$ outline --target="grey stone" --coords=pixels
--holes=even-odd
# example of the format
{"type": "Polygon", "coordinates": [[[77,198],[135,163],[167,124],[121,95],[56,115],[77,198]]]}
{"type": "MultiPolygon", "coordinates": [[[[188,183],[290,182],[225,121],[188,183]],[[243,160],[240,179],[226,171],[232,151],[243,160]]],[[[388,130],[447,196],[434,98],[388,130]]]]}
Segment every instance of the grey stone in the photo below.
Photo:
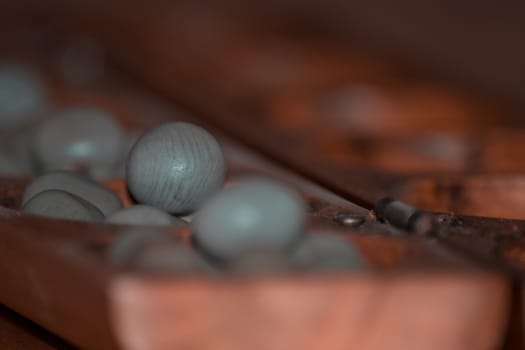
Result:
{"type": "Polygon", "coordinates": [[[99,210],[86,201],[74,195],[64,191],[54,190],[49,190],[40,193],[27,202],[22,209],[23,212],[51,218],[75,220],[88,221],[95,221],[102,220],[104,216],[99,210]]]}
{"type": "Polygon", "coordinates": [[[47,106],[48,102],[47,92],[43,84],[35,73],[23,66],[6,62],[0,64],[0,129],[11,129],[22,125],[35,118],[38,113],[47,106]]]}
{"type": "Polygon", "coordinates": [[[160,231],[134,229],[122,234],[110,246],[107,253],[107,258],[111,264],[121,268],[126,268],[151,273],[183,273],[206,272],[211,271],[211,267],[197,254],[188,248],[184,247],[179,240],[160,231]]]}
{"type": "Polygon", "coordinates": [[[165,124],[146,133],[136,142],[130,153],[127,165],[127,179],[130,192],[138,202],[154,206],[174,214],[187,214],[197,209],[201,203],[220,188],[224,180],[226,168],[221,147],[215,138],[205,130],[195,125],[183,122],[174,122],[165,124]]]}
{"type": "Polygon", "coordinates": [[[306,207],[302,198],[290,189],[274,181],[260,178],[250,178],[238,182],[228,187],[210,199],[196,215],[192,223],[195,236],[201,247],[217,258],[230,259],[240,255],[243,251],[252,250],[284,250],[300,237],[306,225],[306,207]]]}
{"type": "Polygon", "coordinates": [[[85,176],[73,172],[65,171],[57,171],[47,173],[35,179],[26,189],[22,198],[22,205],[26,204],[34,196],[44,191],[51,190],[58,190],[65,191],[83,199],[88,202],[99,210],[106,216],[121,209],[122,204],[118,196],[109,189],[85,176]]]}
{"type": "Polygon", "coordinates": [[[114,167],[120,155],[120,149],[123,136],[119,126],[108,112],[95,107],[75,107],[61,111],[44,122],[36,129],[33,140],[32,148],[35,158],[41,171],[85,169],[93,174],[99,172],[103,173],[114,167]]]}
{"type": "Polygon", "coordinates": [[[360,253],[350,242],[343,238],[332,234],[326,234],[311,234],[304,237],[293,252],[291,256],[292,262],[297,268],[312,271],[337,271],[359,269],[364,265],[362,257],[360,253]]]}

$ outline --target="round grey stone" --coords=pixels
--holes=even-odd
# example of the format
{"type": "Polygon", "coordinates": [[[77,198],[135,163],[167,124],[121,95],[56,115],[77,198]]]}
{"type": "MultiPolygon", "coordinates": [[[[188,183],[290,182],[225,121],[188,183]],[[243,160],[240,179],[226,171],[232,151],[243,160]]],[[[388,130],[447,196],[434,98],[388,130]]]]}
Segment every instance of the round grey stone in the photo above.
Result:
{"type": "Polygon", "coordinates": [[[34,134],[32,151],[39,166],[42,171],[70,169],[85,169],[94,174],[98,172],[104,173],[113,168],[118,159],[123,135],[119,126],[108,112],[95,107],[73,107],[60,112],[47,120],[38,127],[34,134]]]}
{"type": "Polygon", "coordinates": [[[107,260],[112,264],[118,266],[122,266],[129,265],[130,262],[148,240],[153,239],[161,239],[166,234],[159,230],[151,228],[152,229],[142,228],[132,228],[125,231],[112,242],[106,253],[107,260]]]}
{"type": "Polygon", "coordinates": [[[54,190],[49,190],[40,193],[27,202],[22,209],[23,212],[51,218],[87,221],[95,221],[102,220],[104,216],[99,210],[86,201],[74,195],[64,191],[54,190]]]}
{"type": "Polygon", "coordinates": [[[192,223],[195,236],[201,247],[217,258],[230,259],[240,255],[243,251],[254,250],[283,250],[289,247],[303,232],[306,223],[306,205],[300,196],[285,186],[271,180],[259,178],[252,178],[240,181],[226,188],[208,201],[196,215],[192,223]]]}
{"type": "Polygon", "coordinates": [[[345,239],[336,235],[326,234],[311,234],[304,237],[292,253],[291,258],[293,264],[300,269],[318,271],[336,271],[357,269],[363,266],[363,260],[358,250],[349,242],[345,239]]]}
{"type": "Polygon", "coordinates": [[[187,214],[197,209],[201,203],[220,188],[224,180],[226,169],[224,158],[220,145],[214,137],[205,130],[193,124],[181,122],[165,124],[146,133],[136,142],[130,153],[127,165],[127,179],[130,192],[138,202],[154,206],[175,214],[187,214]]]}
{"type": "Polygon", "coordinates": [[[65,191],[83,199],[88,202],[102,212],[105,217],[121,209],[122,204],[118,196],[113,192],[107,188],[89,178],[77,173],[66,171],[56,171],[47,173],[35,179],[26,189],[22,198],[22,205],[26,204],[31,198],[44,191],[51,190],[58,190],[65,191]]]}
{"type": "Polygon", "coordinates": [[[131,207],[119,210],[106,218],[106,222],[117,224],[140,225],[167,226],[175,224],[183,226],[187,224],[185,222],[157,208],[146,205],[136,205],[131,207]]]}
{"type": "Polygon", "coordinates": [[[197,254],[191,250],[186,248],[174,237],[158,231],[139,230],[135,229],[124,233],[113,242],[110,246],[107,253],[107,257],[110,263],[118,267],[124,268],[128,268],[151,273],[184,273],[203,272],[210,271],[211,267],[197,254]]]}
{"type": "Polygon", "coordinates": [[[30,120],[33,120],[38,113],[47,106],[48,101],[46,89],[36,74],[23,66],[9,63],[2,63],[0,66],[0,129],[9,129],[17,127],[25,123],[30,120]]]}

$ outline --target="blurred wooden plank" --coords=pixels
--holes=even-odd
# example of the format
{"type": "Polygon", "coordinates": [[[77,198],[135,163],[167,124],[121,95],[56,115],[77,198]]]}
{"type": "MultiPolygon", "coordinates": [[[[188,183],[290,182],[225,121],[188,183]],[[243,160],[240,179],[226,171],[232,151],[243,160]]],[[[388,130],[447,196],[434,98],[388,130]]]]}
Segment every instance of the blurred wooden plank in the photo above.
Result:
{"type": "MultiPolygon", "coordinates": [[[[161,279],[138,275],[122,275],[110,267],[104,259],[104,252],[107,246],[121,231],[109,225],[61,221],[22,215],[7,209],[0,210],[0,277],[6,285],[0,289],[0,300],[50,330],[82,347],[101,349],[111,349],[123,346],[130,349],[171,349],[181,347],[246,349],[247,343],[255,349],[286,349],[297,346],[307,349],[331,348],[336,349],[358,348],[379,349],[392,344],[405,348],[418,348],[429,339],[435,339],[427,349],[482,349],[495,348],[502,344],[509,311],[509,281],[505,275],[494,270],[481,270],[466,259],[445,249],[438,244],[415,237],[388,237],[391,228],[374,220],[366,220],[360,228],[345,227],[330,218],[338,214],[337,205],[324,215],[324,208],[316,205],[311,214],[312,230],[328,231],[341,234],[355,243],[370,266],[363,271],[341,275],[271,275],[258,278],[227,276],[221,278],[200,276],[161,279]],[[403,337],[411,329],[419,336],[403,337]],[[260,334],[262,327],[272,332],[260,334]]],[[[2,198],[21,195],[20,181],[9,182],[5,180],[0,185],[2,198]]],[[[187,237],[187,232],[172,232],[187,237]]],[[[14,200],[2,201],[16,205],[14,200]]]]}
{"type": "MultiPolygon", "coordinates": [[[[394,3],[385,0],[363,1],[351,1],[331,0],[323,2],[290,0],[261,2],[232,0],[218,4],[211,1],[202,2],[197,6],[186,0],[174,2],[157,1],[144,4],[138,2],[124,6],[116,2],[89,1],[72,3],[61,0],[48,1],[45,5],[35,0],[25,0],[16,2],[4,2],[1,8],[7,20],[15,20],[17,13],[30,18],[33,23],[40,20],[51,21],[60,26],[66,23],[70,27],[90,23],[95,26],[105,22],[96,17],[111,16],[115,24],[131,18],[134,12],[149,14],[160,8],[163,16],[171,11],[189,12],[191,16],[195,8],[199,8],[204,18],[210,18],[209,13],[228,14],[234,18],[263,17],[274,26],[281,26],[285,23],[295,23],[308,29],[310,33],[338,37],[373,49],[441,79],[462,83],[468,89],[476,89],[490,95],[495,94],[516,102],[524,109],[525,91],[523,87],[525,51],[520,43],[525,33],[525,25],[522,19],[525,12],[524,2],[511,0],[497,3],[486,1],[462,0],[446,4],[437,0],[406,0],[394,3]]],[[[132,28],[128,28],[130,34],[142,35],[132,28]]],[[[180,23],[171,22],[176,28],[180,23]]],[[[147,27],[140,27],[144,31],[148,31],[147,27]]]]}
{"type": "Polygon", "coordinates": [[[197,282],[186,284],[187,290],[159,282],[146,284],[130,279],[121,279],[114,287],[113,292],[119,334],[134,334],[123,344],[130,349],[172,349],[176,347],[192,346],[196,348],[233,349],[271,349],[275,350],[296,349],[427,349],[431,350],[496,349],[502,345],[500,334],[505,326],[493,322],[503,317],[497,307],[507,308],[507,293],[483,277],[424,273],[392,278],[366,275],[335,279],[328,277],[317,280],[260,280],[250,284],[230,282],[211,285],[197,282]],[[180,300],[168,307],[160,300],[180,300]],[[455,315],[450,314],[451,309],[463,310],[455,315]],[[481,321],[471,328],[474,320],[481,321]],[[156,299],[159,303],[151,303],[147,301],[156,299]],[[180,317],[181,313],[187,316],[183,321],[180,317]],[[200,305],[194,308],[187,305],[200,305]]]}
{"type": "Polygon", "coordinates": [[[36,324],[24,318],[3,306],[0,306],[0,348],[7,350],[25,350],[29,349],[40,350],[63,349],[74,349],[74,347],[56,336],[46,331],[36,324]]]}

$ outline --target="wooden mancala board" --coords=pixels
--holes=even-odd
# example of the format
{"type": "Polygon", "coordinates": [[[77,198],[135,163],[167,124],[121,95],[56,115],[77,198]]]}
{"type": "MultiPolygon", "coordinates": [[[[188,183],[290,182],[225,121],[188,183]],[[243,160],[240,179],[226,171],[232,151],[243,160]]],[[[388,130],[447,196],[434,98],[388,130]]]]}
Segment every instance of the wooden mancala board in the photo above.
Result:
{"type": "MultiPolygon", "coordinates": [[[[213,37],[166,24],[178,19],[176,12],[132,11],[116,19],[106,13],[74,11],[66,23],[53,23],[102,41],[116,65],[189,111],[149,115],[149,95],[127,78],[115,74],[95,88],[79,91],[53,80],[57,103],[65,105],[86,101],[99,103],[117,112],[122,125],[133,131],[145,130],[166,120],[190,120],[204,126],[218,137],[224,147],[229,168],[228,183],[247,173],[275,177],[300,191],[309,203],[309,232],[337,233],[355,244],[368,262],[364,270],[339,274],[309,274],[279,273],[261,276],[232,275],[222,276],[194,275],[162,277],[115,269],[104,259],[108,245],[128,228],[124,226],[82,223],[45,219],[18,213],[21,195],[29,179],[0,179],[0,302],[80,348],[101,349],[459,349],[522,348],[522,278],[525,267],[525,225],[524,166],[516,161],[524,135],[512,113],[495,103],[466,94],[455,88],[408,74],[360,51],[351,50],[336,43],[297,36],[287,37],[264,29],[256,20],[248,30],[216,33],[213,37]],[[384,196],[395,196],[421,209],[422,215],[408,227],[373,207],[384,196]],[[360,96],[358,108],[367,118],[348,123],[347,108],[336,101],[338,95],[349,93],[360,96]],[[127,28],[145,28],[141,36],[130,38],[127,28]],[[372,105],[380,109],[367,110],[370,98],[377,99],[372,105]],[[196,44],[213,42],[220,50],[196,44]],[[197,43],[187,48],[188,38],[197,43]]],[[[128,204],[132,203],[122,178],[105,182],[128,204]]],[[[175,229],[168,233],[181,237],[192,250],[189,229],[175,229]]],[[[43,58],[31,55],[29,60],[51,71],[43,58]]],[[[206,25],[224,25],[219,17],[216,22],[207,20],[206,25]]]]}

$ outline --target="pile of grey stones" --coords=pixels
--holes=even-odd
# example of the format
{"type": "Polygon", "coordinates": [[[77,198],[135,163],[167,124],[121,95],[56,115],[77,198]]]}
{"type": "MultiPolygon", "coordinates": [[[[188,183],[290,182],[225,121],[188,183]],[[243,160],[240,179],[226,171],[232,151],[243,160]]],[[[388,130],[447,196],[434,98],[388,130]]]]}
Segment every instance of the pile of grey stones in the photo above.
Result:
{"type": "Polygon", "coordinates": [[[21,212],[54,219],[96,222],[128,226],[107,250],[107,259],[117,267],[153,273],[215,273],[226,270],[240,273],[298,271],[342,271],[355,270],[364,266],[363,258],[351,243],[337,235],[325,233],[305,234],[308,225],[305,202],[296,191],[273,179],[262,177],[245,177],[224,184],[227,168],[221,145],[213,135],[203,128],[191,123],[176,121],[163,124],[138,136],[128,135],[110,113],[96,106],[77,106],[52,112],[45,87],[36,74],[16,65],[0,65],[0,157],[0,176],[34,177],[23,194],[21,212]],[[124,208],[119,196],[97,180],[104,178],[124,178],[135,205],[124,208]],[[170,232],[188,227],[193,232],[191,249],[170,232]]]}

